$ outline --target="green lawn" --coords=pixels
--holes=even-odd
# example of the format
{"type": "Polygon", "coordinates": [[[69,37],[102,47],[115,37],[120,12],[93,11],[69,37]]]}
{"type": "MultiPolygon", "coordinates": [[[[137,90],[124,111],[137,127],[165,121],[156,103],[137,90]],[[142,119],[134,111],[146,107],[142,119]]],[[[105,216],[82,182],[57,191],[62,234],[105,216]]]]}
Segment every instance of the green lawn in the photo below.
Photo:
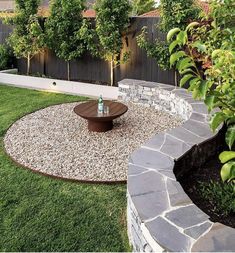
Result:
{"type": "Polygon", "coordinates": [[[4,86],[0,85],[0,196],[0,251],[95,251],[130,251],[126,230],[126,186],[122,185],[111,186],[103,185],[93,185],[77,183],[72,183],[53,179],[35,174],[30,171],[17,166],[5,155],[3,148],[3,138],[7,129],[11,124],[24,115],[41,108],[58,103],[80,101],[81,97],[35,91],[4,86]]]}

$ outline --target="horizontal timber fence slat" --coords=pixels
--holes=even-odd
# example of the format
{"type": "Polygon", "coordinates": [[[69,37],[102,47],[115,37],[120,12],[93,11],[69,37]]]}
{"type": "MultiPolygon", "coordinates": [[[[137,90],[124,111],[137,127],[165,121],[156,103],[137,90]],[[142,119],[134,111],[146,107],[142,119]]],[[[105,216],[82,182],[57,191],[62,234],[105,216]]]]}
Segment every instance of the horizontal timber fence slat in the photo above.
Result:
{"type": "MultiPolygon", "coordinates": [[[[123,64],[115,68],[115,83],[125,78],[138,79],[163,83],[174,85],[175,83],[175,76],[174,71],[164,71],[159,68],[155,60],[147,56],[146,52],[138,47],[136,37],[140,34],[143,27],[147,26],[148,36],[149,40],[153,42],[158,38],[163,36],[156,27],[160,19],[157,17],[133,17],[131,20],[131,25],[125,38],[125,46],[124,50],[127,50],[131,52],[130,60],[125,64],[123,64]]],[[[92,57],[86,53],[83,57],[75,61],[71,62],[71,80],[76,81],[82,81],[93,82],[99,84],[110,83],[110,68],[109,63],[97,58],[92,57]]],[[[66,79],[67,75],[66,62],[55,56],[55,55],[51,50],[45,49],[44,51],[33,58],[31,64],[31,74],[44,75],[48,77],[60,79],[66,79]]],[[[11,31],[10,27],[0,23],[0,27],[1,31],[0,36],[0,40],[2,43],[11,31]]],[[[17,61],[17,68],[21,74],[26,74],[26,60],[21,59],[17,61]]]]}

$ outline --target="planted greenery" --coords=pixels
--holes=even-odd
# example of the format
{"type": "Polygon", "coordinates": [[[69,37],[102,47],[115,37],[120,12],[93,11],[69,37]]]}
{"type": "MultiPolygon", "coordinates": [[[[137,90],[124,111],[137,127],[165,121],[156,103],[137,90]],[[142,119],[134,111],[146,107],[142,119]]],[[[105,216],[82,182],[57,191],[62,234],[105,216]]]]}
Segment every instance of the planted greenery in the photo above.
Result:
{"type": "Polygon", "coordinates": [[[53,0],[51,6],[51,13],[49,17],[46,22],[47,46],[54,51],[57,57],[66,61],[67,65],[67,77],[69,81],[71,73],[70,66],[71,61],[77,59],[83,55],[88,49],[87,42],[89,39],[89,31],[88,33],[89,26],[88,21],[84,19],[82,13],[85,9],[85,0],[72,0],[68,1],[62,0],[53,0]]]}
{"type": "Polygon", "coordinates": [[[12,47],[14,55],[18,58],[23,58],[27,59],[27,75],[29,75],[30,71],[31,60],[34,56],[42,51],[44,47],[44,35],[40,20],[37,14],[40,1],[38,0],[30,0],[26,1],[20,0],[16,0],[15,3],[16,3],[15,14],[13,17],[6,19],[6,23],[14,25],[14,29],[10,36],[8,40],[9,45],[12,47]]]}
{"type": "Polygon", "coordinates": [[[169,62],[170,57],[169,48],[169,44],[164,41],[165,40],[161,41],[160,39],[156,39],[154,43],[150,42],[147,38],[148,34],[147,29],[147,27],[143,27],[141,34],[138,36],[137,37],[137,43],[140,48],[145,50],[147,53],[148,57],[152,57],[152,58],[156,59],[158,65],[161,69],[166,70],[170,69],[170,60],[169,62]]]}
{"type": "Polygon", "coordinates": [[[124,47],[124,43],[123,36],[128,27],[130,23],[129,14],[131,8],[130,4],[128,0],[118,0],[120,1],[112,0],[97,0],[95,5],[96,15],[96,30],[98,38],[98,54],[101,58],[110,63],[110,73],[111,87],[114,83],[114,69],[122,63],[126,63],[129,58],[130,52],[126,52],[121,55],[122,50],[124,47]]]}
{"type": "Polygon", "coordinates": [[[148,12],[154,10],[155,6],[155,4],[156,4],[154,0],[132,0],[132,15],[135,16],[135,15],[137,16],[148,12]]]}
{"type": "Polygon", "coordinates": [[[200,9],[196,4],[194,0],[161,0],[160,9],[161,18],[161,22],[160,26],[162,30],[163,31],[167,32],[171,29],[175,27],[178,27],[182,29],[185,29],[190,21],[190,20],[194,20],[198,18],[200,13],[200,9]]]}
{"type": "Polygon", "coordinates": [[[145,27],[142,32],[137,38],[137,42],[139,47],[145,50],[150,57],[154,58],[161,69],[165,70],[172,69],[169,61],[170,57],[169,50],[169,44],[166,40],[164,33],[168,32],[171,29],[177,26],[182,27],[180,28],[185,28],[191,19],[198,18],[200,11],[200,9],[195,5],[193,0],[179,0],[175,1],[169,0],[162,0],[160,6],[160,17],[161,15],[160,24],[155,27],[163,33],[160,37],[164,38],[161,40],[157,39],[153,42],[147,38],[148,34],[145,27]]]}
{"type": "Polygon", "coordinates": [[[213,212],[218,215],[222,212],[224,216],[228,216],[230,214],[235,213],[235,193],[231,184],[223,184],[219,182],[216,182],[212,181],[209,183],[200,183],[199,186],[199,191],[201,194],[203,198],[212,203],[214,207],[213,212]]]}
{"type": "Polygon", "coordinates": [[[185,30],[178,28],[174,28],[169,32],[167,37],[168,41],[172,41],[169,48],[171,54],[170,61],[171,66],[176,66],[182,77],[180,83],[180,87],[189,84],[189,89],[192,93],[195,99],[203,99],[209,110],[212,114],[210,125],[214,132],[221,124],[226,123],[228,129],[226,133],[226,142],[230,150],[221,153],[220,160],[224,164],[221,170],[221,177],[224,182],[235,183],[235,151],[233,151],[233,146],[235,142],[235,42],[235,31],[234,27],[235,9],[235,5],[234,1],[223,1],[213,0],[211,6],[211,16],[209,20],[203,20],[200,22],[193,22],[187,26],[185,30]],[[232,10],[228,13],[224,12],[229,9],[232,10]]]}
{"type": "Polygon", "coordinates": [[[4,44],[0,44],[0,70],[4,70],[11,67],[12,63],[13,55],[12,56],[12,51],[8,46],[4,44]]]}

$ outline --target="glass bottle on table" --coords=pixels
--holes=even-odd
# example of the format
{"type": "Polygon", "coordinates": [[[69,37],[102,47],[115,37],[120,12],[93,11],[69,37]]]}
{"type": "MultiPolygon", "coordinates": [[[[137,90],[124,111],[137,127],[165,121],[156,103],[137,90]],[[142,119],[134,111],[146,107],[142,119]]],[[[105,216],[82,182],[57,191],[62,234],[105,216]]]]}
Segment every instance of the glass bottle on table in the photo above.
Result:
{"type": "Polygon", "coordinates": [[[104,111],[104,102],[101,94],[98,101],[98,113],[103,113],[104,111]]]}

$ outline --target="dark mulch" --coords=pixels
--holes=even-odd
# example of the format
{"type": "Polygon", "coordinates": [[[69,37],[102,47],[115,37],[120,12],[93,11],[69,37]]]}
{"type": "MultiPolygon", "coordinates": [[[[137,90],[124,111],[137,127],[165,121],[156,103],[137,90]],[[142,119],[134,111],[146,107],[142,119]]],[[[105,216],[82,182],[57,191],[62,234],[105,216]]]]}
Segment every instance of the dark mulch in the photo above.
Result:
{"type": "Polygon", "coordinates": [[[235,228],[235,215],[234,213],[227,216],[224,215],[223,212],[218,213],[213,211],[214,209],[214,204],[211,202],[202,198],[199,188],[200,182],[207,183],[209,184],[211,180],[219,182],[221,181],[220,175],[221,165],[218,159],[218,156],[216,156],[196,170],[190,171],[190,174],[185,175],[185,177],[179,180],[185,191],[196,205],[202,210],[210,216],[211,221],[215,222],[219,222],[225,225],[235,228]]]}

